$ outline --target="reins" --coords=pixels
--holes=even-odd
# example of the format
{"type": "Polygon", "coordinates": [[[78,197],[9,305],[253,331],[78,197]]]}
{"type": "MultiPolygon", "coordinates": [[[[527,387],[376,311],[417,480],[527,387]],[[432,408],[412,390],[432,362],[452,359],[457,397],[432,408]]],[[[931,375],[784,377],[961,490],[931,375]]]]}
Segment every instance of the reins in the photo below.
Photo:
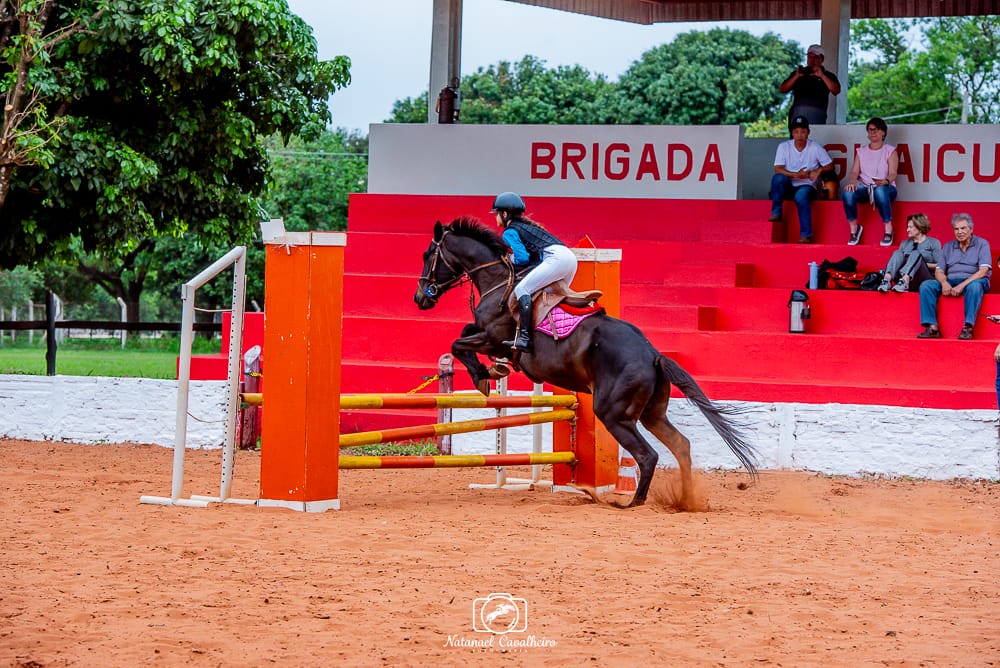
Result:
{"type": "Polygon", "coordinates": [[[421,280],[425,282],[424,294],[434,301],[443,293],[466,282],[470,282],[470,310],[475,313],[476,305],[473,275],[478,272],[489,267],[502,264],[508,271],[507,279],[484,291],[480,291],[479,302],[488,295],[502,287],[506,288],[499,305],[501,311],[514,288],[516,272],[509,258],[505,256],[476,266],[466,270],[459,271],[448,260],[443,253],[444,241],[450,230],[446,229],[440,240],[434,241],[434,255],[426,275],[421,276],[421,280]],[[443,283],[439,283],[431,278],[436,274],[437,264],[439,260],[455,275],[443,283]]]}

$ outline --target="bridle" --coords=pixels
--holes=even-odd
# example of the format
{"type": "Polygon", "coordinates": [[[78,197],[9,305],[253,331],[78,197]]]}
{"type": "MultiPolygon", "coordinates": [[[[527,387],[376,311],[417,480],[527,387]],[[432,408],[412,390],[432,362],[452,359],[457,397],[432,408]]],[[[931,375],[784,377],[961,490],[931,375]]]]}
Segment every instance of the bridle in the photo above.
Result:
{"type": "MultiPolygon", "coordinates": [[[[457,268],[445,257],[444,241],[451,230],[445,228],[440,239],[432,241],[433,252],[427,273],[419,278],[418,283],[423,283],[423,294],[434,303],[446,292],[467,282],[471,282],[474,274],[483,269],[496,265],[503,264],[508,270],[508,277],[506,281],[502,282],[480,294],[480,299],[506,284],[508,294],[513,288],[515,271],[511,262],[506,256],[468,269],[457,268]],[[451,278],[439,283],[435,278],[439,261],[453,274],[451,278]]],[[[475,311],[474,296],[470,287],[470,307],[475,311]]],[[[506,293],[500,305],[506,302],[506,293]]]]}

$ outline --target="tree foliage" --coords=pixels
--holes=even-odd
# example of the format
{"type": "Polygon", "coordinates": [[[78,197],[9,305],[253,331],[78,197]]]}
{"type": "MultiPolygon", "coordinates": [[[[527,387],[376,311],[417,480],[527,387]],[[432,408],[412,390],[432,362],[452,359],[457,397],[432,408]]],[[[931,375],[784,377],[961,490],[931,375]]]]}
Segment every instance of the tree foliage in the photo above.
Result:
{"type": "Polygon", "coordinates": [[[0,307],[8,308],[15,307],[19,308],[23,314],[27,311],[27,302],[36,298],[37,293],[43,282],[42,273],[38,270],[25,267],[17,267],[7,271],[0,271],[0,307]]]}
{"type": "MultiPolygon", "coordinates": [[[[78,236],[85,250],[112,249],[125,254],[147,239],[190,231],[225,244],[248,239],[258,219],[257,197],[265,187],[269,167],[262,137],[316,136],[329,120],[328,97],[349,80],[349,60],[318,61],[311,29],[290,11],[285,0],[235,0],[219,5],[202,0],[84,0],[68,3],[46,1],[55,7],[44,28],[43,37],[56,35],[92,16],[86,30],[79,30],[28,62],[27,89],[38,97],[41,114],[28,120],[36,124],[57,122],[58,132],[46,146],[51,155],[44,161],[14,165],[9,193],[0,210],[0,267],[29,262],[68,248],[71,239],[78,236]]],[[[13,34],[3,49],[5,85],[17,80],[22,63],[17,50],[21,35],[13,34]]],[[[40,3],[25,1],[11,7],[24,13],[40,3]]]]}
{"type": "Polygon", "coordinates": [[[277,136],[266,141],[272,167],[270,186],[262,207],[268,217],[282,217],[288,230],[346,230],[349,194],[367,191],[368,144],[367,137],[341,130],[326,130],[311,142],[296,137],[284,145],[277,136]]]}
{"type": "Polygon", "coordinates": [[[602,75],[593,75],[581,66],[546,68],[544,61],[529,55],[514,64],[503,61],[497,65],[479,69],[462,82],[461,120],[466,123],[487,124],[598,124],[607,122],[607,100],[613,88],[602,75]]]}
{"type": "Polygon", "coordinates": [[[1000,17],[983,16],[918,20],[860,20],[852,23],[852,44],[848,99],[848,120],[858,122],[877,116],[908,123],[970,122],[989,123],[1000,122],[1000,17]]]}
{"type": "MultiPolygon", "coordinates": [[[[594,75],[580,66],[545,68],[545,61],[529,55],[516,63],[504,61],[479,70],[461,80],[461,122],[475,124],[599,124],[609,122],[608,101],[615,88],[601,75],[594,75]]],[[[394,103],[389,122],[408,123],[422,123],[427,121],[426,93],[416,98],[405,98],[394,103]]]]}
{"type": "Polygon", "coordinates": [[[790,70],[801,61],[800,47],[795,41],[784,41],[770,31],[759,38],[745,31],[716,28],[706,32],[689,32],[680,35],[673,41],[645,52],[620,78],[617,85],[615,119],[619,123],[700,125],[709,124],[748,124],[761,119],[778,115],[785,98],[777,90],[790,70]]]}
{"type": "MultiPolygon", "coordinates": [[[[579,66],[546,68],[544,62],[530,55],[513,64],[505,61],[478,70],[461,81],[461,123],[488,124],[748,124],[779,116],[786,98],[777,91],[790,69],[801,61],[801,49],[795,41],[784,41],[770,32],[759,38],[745,31],[716,29],[706,32],[691,32],[680,35],[672,42],[647,51],[614,83],[579,66]]],[[[427,115],[426,95],[395,102],[389,122],[424,123],[427,115]]]]}

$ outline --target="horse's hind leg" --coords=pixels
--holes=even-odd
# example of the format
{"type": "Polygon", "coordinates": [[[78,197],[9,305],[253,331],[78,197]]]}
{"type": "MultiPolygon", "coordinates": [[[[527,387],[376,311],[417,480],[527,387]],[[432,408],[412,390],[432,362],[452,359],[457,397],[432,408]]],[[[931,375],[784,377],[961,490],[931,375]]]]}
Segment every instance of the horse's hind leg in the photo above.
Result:
{"type": "Polygon", "coordinates": [[[611,434],[626,451],[630,453],[635,460],[639,471],[639,477],[635,494],[627,507],[639,506],[645,503],[659,457],[657,453],[642,436],[638,429],[634,420],[625,419],[619,420],[607,420],[602,418],[602,422],[611,434]]]}
{"type": "Polygon", "coordinates": [[[640,419],[643,426],[668,448],[678,463],[681,480],[681,492],[680,504],[683,510],[695,510],[696,504],[693,493],[692,470],[692,464],[689,439],[673,426],[666,416],[667,405],[669,400],[669,385],[665,394],[658,391],[658,396],[647,407],[640,419]]]}

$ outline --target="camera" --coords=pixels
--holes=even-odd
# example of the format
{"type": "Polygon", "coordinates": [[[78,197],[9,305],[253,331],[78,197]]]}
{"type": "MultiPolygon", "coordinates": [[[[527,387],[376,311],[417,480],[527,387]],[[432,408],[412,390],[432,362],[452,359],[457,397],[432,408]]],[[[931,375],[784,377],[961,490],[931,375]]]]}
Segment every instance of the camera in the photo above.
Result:
{"type": "Polygon", "coordinates": [[[472,610],[472,620],[473,630],[477,632],[500,634],[523,632],[527,630],[527,622],[528,605],[526,599],[515,597],[508,593],[500,593],[494,592],[485,597],[473,599],[472,610]]]}

